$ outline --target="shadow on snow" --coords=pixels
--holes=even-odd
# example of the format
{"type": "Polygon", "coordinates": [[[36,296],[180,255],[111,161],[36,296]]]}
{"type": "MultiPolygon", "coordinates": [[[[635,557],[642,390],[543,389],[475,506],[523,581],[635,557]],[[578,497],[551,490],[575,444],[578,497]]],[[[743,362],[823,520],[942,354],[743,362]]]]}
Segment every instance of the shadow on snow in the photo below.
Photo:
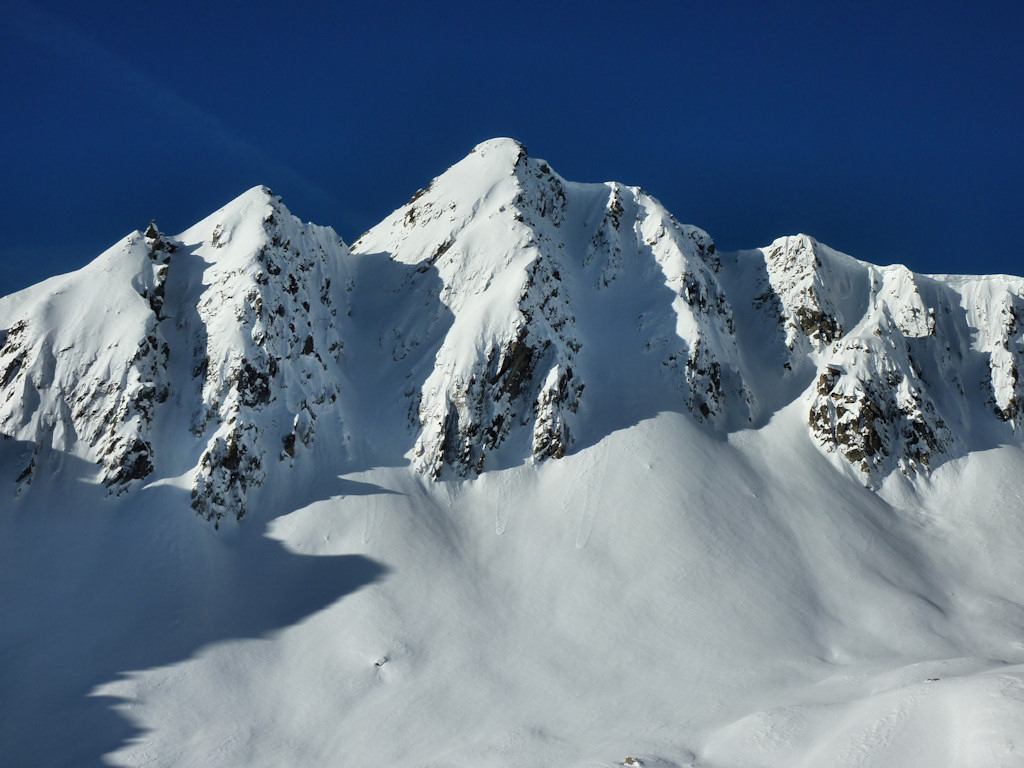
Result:
{"type": "MultiPolygon", "coordinates": [[[[148,487],[121,499],[103,499],[103,488],[93,485],[94,465],[62,455],[63,473],[53,484],[37,482],[12,503],[14,456],[26,450],[26,444],[3,440],[0,444],[0,476],[5,510],[0,515],[0,757],[2,764],[90,767],[107,764],[102,757],[143,734],[112,709],[123,700],[94,695],[94,689],[129,672],[179,663],[214,642],[260,637],[297,623],[387,574],[386,567],[364,556],[307,557],[289,552],[280,543],[264,536],[264,525],[242,524],[233,531],[218,533],[191,513],[185,491],[169,486],[148,487]]],[[[374,493],[373,487],[344,480],[344,493],[374,493]]]]}

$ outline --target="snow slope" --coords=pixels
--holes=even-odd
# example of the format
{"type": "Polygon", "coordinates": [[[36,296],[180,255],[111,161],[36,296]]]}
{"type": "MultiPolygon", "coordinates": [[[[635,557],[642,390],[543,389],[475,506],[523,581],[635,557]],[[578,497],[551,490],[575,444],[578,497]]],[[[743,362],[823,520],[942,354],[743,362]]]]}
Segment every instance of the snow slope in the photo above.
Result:
{"type": "Polygon", "coordinates": [[[923,276],[855,260],[800,234],[747,253],[719,254],[707,233],[679,223],[653,198],[635,187],[568,182],[511,139],[486,141],[348,249],[331,229],[300,222],[265,188],[253,189],[179,236],[135,232],[84,269],[0,300],[0,759],[7,765],[303,766],[307,765],[476,766],[769,766],[987,766],[1024,764],[1024,454],[1018,431],[1024,350],[1024,278],[923,276]]]}

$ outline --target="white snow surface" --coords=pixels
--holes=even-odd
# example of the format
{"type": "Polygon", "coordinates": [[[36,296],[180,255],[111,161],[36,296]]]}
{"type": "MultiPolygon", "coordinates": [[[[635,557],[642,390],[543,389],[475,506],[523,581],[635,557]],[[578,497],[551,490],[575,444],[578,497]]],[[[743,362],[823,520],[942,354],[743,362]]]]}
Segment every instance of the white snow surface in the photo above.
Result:
{"type": "Polygon", "coordinates": [[[706,232],[680,223],[639,188],[568,182],[512,139],[487,141],[348,248],[332,229],[300,222],[266,188],[256,187],[179,236],[136,231],[81,270],[0,299],[0,758],[2,766],[621,766],[736,768],[1024,765],[1024,448],[1019,431],[1024,339],[1024,278],[1005,276],[927,276],[858,261],[798,234],[752,252],[718,253],[706,232]]]}

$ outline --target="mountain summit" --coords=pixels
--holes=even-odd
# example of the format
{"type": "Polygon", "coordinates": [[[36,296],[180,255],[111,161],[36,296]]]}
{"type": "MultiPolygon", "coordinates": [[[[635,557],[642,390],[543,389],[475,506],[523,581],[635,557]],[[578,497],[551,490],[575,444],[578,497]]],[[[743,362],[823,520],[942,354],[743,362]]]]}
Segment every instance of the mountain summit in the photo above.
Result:
{"type": "Polygon", "coordinates": [[[118,495],[159,476],[188,474],[194,509],[208,519],[244,516],[248,489],[265,481],[268,464],[293,461],[297,443],[310,444],[318,417],[335,408],[345,374],[339,367],[343,347],[337,303],[346,294],[331,287],[345,283],[347,249],[332,229],[299,223],[267,188],[252,189],[177,237],[164,236],[151,222],[145,233],[135,231],[80,271],[5,299],[3,307],[18,306],[0,349],[1,390],[0,425],[5,435],[33,446],[17,481],[26,487],[36,479],[41,450],[68,453],[99,464],[97,480],[118,495]]]}
{"type": "Polygon", "coordinates": [[[1024,277],[931,276],[865,263],[798,234],[746,252],[720,253],[708,233],[679,221],[637,187],[569,182],[516,141],[486,141],[348,247],[331,228],[301,222],[265,187],[254,188],[177,236],[150,222],[80,269],[0,300],[0,765],[271,766],[763,768],[1022,765],[1024,709],[1024,438],[1024,277]]]}

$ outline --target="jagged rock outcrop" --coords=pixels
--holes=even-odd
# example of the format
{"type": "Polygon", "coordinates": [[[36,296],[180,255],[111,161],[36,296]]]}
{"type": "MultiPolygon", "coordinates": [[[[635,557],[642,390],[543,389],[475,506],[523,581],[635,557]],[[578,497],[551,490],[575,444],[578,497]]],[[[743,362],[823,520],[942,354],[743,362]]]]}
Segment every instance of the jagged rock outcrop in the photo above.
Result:
{"type": "Polygon", "coordinates": [[[1011,423],[1015,428],[1020,425],[1024,395],[1024,377],[1021,372],[1024,365],[1024,295],[1007,293],[999,302],[999,331],[991,341],[990,370],[995,411],[1003,420],[1011,423]]]}
{"type": "MultiPolygon", "coordinates": [[[[452,318],[422,388],[415,395],[414,418],[419,431],[413,451],[414,466],[435,479],[449,466],[459,476],[483,470],[487,460],[516,430],[527,429],[532,434],[531,455],[538,460],[564,455],[573,440],[571,423],[585,385],[577,374],[576,358],[581,346],[573,320],[571,276],[566,269],[564,246],[555,234],[566,218],[567,197],[562,181],[545,163],[531,160],[522,146],[509,140],[485,143],[352,246],[355,253],[385,253],[399,263],[417,265],[420,274],[432,271],[440,276],[438,303],[452,318]]],[[[396,340],[395,359],[403,358],[414,344],[396,340]]]]}
{"type": "Polygon", "coordinates": [[[821,246],[811,237],[804,235],[780,238],[763,250],[768,282],[765,290],[757,299],[758,304],[770,304],[776,308],[784,329],[786,346],[791,350],[807,351],[808,347],[813,350],[819,351],[843,335],[849,324],[834,298],[834,293],[843,289],[832,281],[833,271],[826,273],[821,257],[821,246]]]}
{"type": "Polygon", "coordinates": [[[238,518],[245,514],[247,491],[265,482],[268,462],[294,459],[298,447],[312,445],[319,417],[334,406],[341,394],[343,375],[339,366],[344,346],[336,287],[345,282],[347,249],[332,229],[305,224],[293,217],[267,188],[256,188],[181,237],[186,243],[199,240],[194,253],[208,262],[203,279],[209,285],[198,300],[197,309],[205,343],[193,348],[193,373],[202,381],[200,407],[194,415],[193,432],[206,442],[193,478],[192,503],[198,514],[214,521],[228,514],[238,518]]]}
{"type": "MultiPolygon", "coordinates": [[[[797,312],[786,312],[787,345],[801,346],[796,333],[803,332],[823,363],[810,392],[809,423],[812,435],[827,452],[835,452],[863,474],[866,482],[872,486],[895,469],[907,476],[927,471],[957,450],[958,441],[936,397],[936,383],[926,380],[951,366],[950,349],[936,343],[935,307],[926,306],[915,275],[901,265],[879,268],[833,254],[827,267],[818,255],[814,257],[815,285],[799,294],[806,303],[812,295],[816,306],[830,309],[820,314],[829,319],[794,327],[789,318],[798,316],[797,312]],[[847,332],[842,331],[851,314],[847,308],[846,314],[828,294],[840,287],[834,281],[822,280],[820,275],[837,272],[840,268],[861,274],[869,287],[867,306],[847,332]],[[831,333],[837,334],[827,346],[821,343],[831,333]],[[922,360],[931,360],[926,375],[922,360]]],[[[805,269],[797,259],[797,272],[805,269]]],[[[803,244],[814,242],[803,237],[803,244]]]]}
{"type": "Polygon", "coordinates": [[[1021,425],[1024,397],[1024,280],[1017,278],[1006,278],[997,285],[986,279],[952,278],[958,285],[963,295],[970,325],[977,330],[976,347],[987,356],[988,368],[989,405],[1000,419],[1011,424],[1015,429],[1021,425]]]}
{"type": "Polygon", "coordinates": [[[168,347],[161,328],[161,297],[173,248],[152,230],[147,237],[136,231],[76,275],[38,292],[8,329],[0,354],[0,434],[34,445],[18,480],[31,483],[39,450],[46,448],[73,454],[100,465],[99,480],[117,494],[149,476],[153,469],[152,425],[155,407],[167,398],[170,385],[166,375],[168,347]]]}
{"type": "Polygon", "coordinates": [[[893,355],[879,354],[879,350],[858,338],[836,343],[832,358],[848,360],[848,366],[830,362],[816,380],[810,407],[809,423],[814,436],[827,451],[835,451],[871,481],[897,468],[904,474],[929,471],[937,458],[945,457],[954,441],[954,436],[927,394],[927,389],[908,356],[901,352],[893,355]]]}
{"type": "Polygon", "coordinates": [[[614,184],[577,184],[566,182],[543,161],[531,158],[523,146],[508,139],[486,142],[353,245],[356,254],[381,254],[440,276],[438,299],[453,317],[413,408],[418,434],[413,454],[414,466],[433,478],[449,466],[458,477],[485,469],[487,457],[521,431],[525,437],[512,442],[530,447],[523,456],[539,461],[564,455],[575,440],[573,423],[585,392],[588,352],[577,322],[577,305],[590,305],[593,291],[637,291],[635,275],[618,286],[615,281],[624,268],[657,278],[646,285],[659,288],[661,298],[640,321],[637,331],[681,391],[681,405],[702,419],[721,417],[730,403],[745,410],[749,395],[740,376],[732,310],[716,277],[720,264],[710,238],[699,229],[678,224],[657,201],[636,189],[614,184]],[[581,230],[589,246],[580,254],[581,230]]]}

